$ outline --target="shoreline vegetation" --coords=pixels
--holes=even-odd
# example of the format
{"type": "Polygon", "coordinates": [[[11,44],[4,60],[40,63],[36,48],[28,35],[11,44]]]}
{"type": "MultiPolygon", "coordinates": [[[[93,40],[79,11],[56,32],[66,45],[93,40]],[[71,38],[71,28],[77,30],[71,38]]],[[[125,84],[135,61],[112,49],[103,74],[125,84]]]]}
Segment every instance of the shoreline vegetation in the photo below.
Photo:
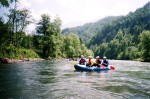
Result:
{"type": "MultiPolygon", "coordinates": [[[[80,58],[39,58],[41,57],[37,58],[35,58],[31,57],[33,58],[30,57],[28,58],[20,58],[14,59],[16,58],[12,59],[14,58],[0,58],[0,64],[6,64],[17,63],[22,62],[35,61],[49,60],[58,59],[65,59],[71,62],[75,62],[80,60],[80,58]]],[[[136,59],[132,60],[127,60],[130,61],[134,61],[145,62],[141,59],[136,59]]],[[[117,60],[115,59],[108,59],[111,60],[117,60]]],[[[93,59],[94,61],[94,58],[93,59]]]]}
{"type": "Polygon", "coordinates": [[[28,58],[16,59],[2,58],[0,58],[0,63],[8,63],[8,64],[21,62],[30,61],[34,61],[43,60],[45,59],[39,58],[28,58]]]}
{"type": "Polygon", "coordinates": [[[43,58],[39,58],[41,57],[33,50],[32,49],[18,48],[14,47],[16,46],[11,45],[6,47],[5,48],[0,50],[1,51],[0,54],[0,63],[13,63],[27,61],[36,60],[40,60],[43,58]]]}
{"type": "Polygon", "coordinates": [[[140,59],[145,62],[150,62],[150,15],[150,2],[149,2],[142,7],[137,9],[133,12],[129,12],[127,15],[123,16],[109,16],[92,23],[88,23],[82,26],[78,27],[67,28],[62,30],[63,35],[64,34],[67,34],[71,32],[73,32],[79,35],[80,39],[86,44],[86,48],[87,47],[93,51],[95,57],[97,55],[102,56],[106,56],[111,59],[128,60],[138,60],[140,59]]]}
{"type": "MultiPolygon", "coordinates": [[[[62,23],[59,17],[57,17],[53,20],[51,20],[50,16],[47,14],[43,14],[41,15],[41,19],[37,22],[36,26],[36,30],[35,34],[29,34],[25,32],[25,28],[33,21],[30,22],[31,17],[30,16],[29,10],[25,9],[22,9],[22,10],[14,8],[9,17],[7,18],[11,21],[5,22],[4,20],[5,16],[1,17],[0,15],[0,55],[1,61],[4,63],[12,63],[18,61],[17,59],[22,60],[20,61],[28,60],[28,58],[38,58],[51,59],[71,57],[78,56],[82,54],[85,56],[90,55],[94,55],[93,51],[88,49],[81,41],[77,34],[71,33],[67,35],[62,34],[61,29],[61,25],[62,23]]],[[[17,6],[17,2],[15,2],[16,4],[17,6]]],[[[1,0],[0,3],[1,5],[1,0]]]]}
{"type": "Polygon", "coordinates": [[[9,13],[3,12],[0,16],[0,63],[12,63],[22,61],[26,61],[42,59],[50,59],[70,58],[79,57],[80,55],[87,56],[102,56],[100,57],[106,56],[110,59],[129,60],[139,60],[145,62],[150,62],[150,49],[149,51],[150,45],[150,21],[146,21],[150,19],[150,2],[149,2],[141,8],[137,9],[135,12],[131,12],[125,16],[112,17],[108,17],[96,22],[91,24],[87,24],[88,28],[83,26],[74,28],[72,28],[76,30],[74,31],[69,28],[61,29],[62,22],[58,15],[52,20],[49,14],[42,14],[40,20],[34,20],[28,8],[19,9],[19,0],[11,0],[11,2],[8,0],[4,0],[0,2],[0,6],[1,4],[0,10],[4,10],[1,8],[6,8],[9,13]],[[35,32],[32,34],[27,33],[26,29],[31,23],[35,23],[35,32]]]}

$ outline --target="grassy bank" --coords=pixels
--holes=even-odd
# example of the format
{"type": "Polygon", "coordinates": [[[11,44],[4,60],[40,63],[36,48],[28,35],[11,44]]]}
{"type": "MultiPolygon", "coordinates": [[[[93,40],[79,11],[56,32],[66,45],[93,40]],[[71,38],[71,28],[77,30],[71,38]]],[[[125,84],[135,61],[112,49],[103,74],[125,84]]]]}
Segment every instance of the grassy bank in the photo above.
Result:
{"type": "Polygon", "coordinates": [[[0,58],[4,58],[15,59],[30,58],[39,58],[39,56],[36,52],[31,49],[19,48],[14,47],[16,46],[11,45],[10,46],[3,48],[0,49],[0,58]]]}

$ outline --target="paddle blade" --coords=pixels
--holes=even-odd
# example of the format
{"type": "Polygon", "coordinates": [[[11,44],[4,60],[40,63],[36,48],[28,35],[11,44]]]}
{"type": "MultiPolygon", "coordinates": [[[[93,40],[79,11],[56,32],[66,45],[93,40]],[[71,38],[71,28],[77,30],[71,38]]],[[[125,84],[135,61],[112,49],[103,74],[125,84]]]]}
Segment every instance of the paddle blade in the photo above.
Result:
{"type": "Polygon", "coordinates": [[[104,67],[101,63],[100,66],[101,68],[105,68],[105,65],[104,67]]]}
{"type": "Polygon", "coordinates": [[[74,65],[78,63],[76,62],[70,62],[70,64],[74,66],[74,65]]]}
{"type": "Polygon", "coordinates": [[[114,66],[110,66],[111,70],[115,70],[115,67],[114,66]]]}

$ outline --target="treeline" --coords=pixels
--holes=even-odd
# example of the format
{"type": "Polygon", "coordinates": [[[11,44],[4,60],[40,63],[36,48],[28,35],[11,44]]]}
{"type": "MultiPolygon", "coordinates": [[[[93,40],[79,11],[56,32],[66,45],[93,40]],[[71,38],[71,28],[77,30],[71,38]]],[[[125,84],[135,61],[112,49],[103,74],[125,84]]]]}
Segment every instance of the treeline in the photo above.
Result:
{"type": "Polygon", "coordinates": [[[103,56],[105,55],[112,59],[123,59],[127,60],[132,59],[130,60],[137,59],[142,59],[142,61],[150,61],[150,49],[149,51],[150,45],[150,38],[150,2],[149,2],[142,8],[137,9],[134,13],[130,12],[127,16],[123,16],[119,19],[107,25],[92,38],[87,46],[94,50],[95,55],[99,54],[97,55],[103,56]]]}
{"type": "Polygon", "coordinates": [[[30,11],[27,9],[18,9],[18,5],[17,5],[19,0],[3,0],[1,1],[0,2],[0,9],[1,11],[3,7],[5,7],[9,10],[9,14],[5,15],[0,14],[0,58],[5,58],[3,57],[12,58],[34,58],[38,57],[47,58],[62,58],[60,57],[66,58],[77,57],[81,55],[82,54],[86,56],[89,55],[93,55],[92,51],[87,49],[84,44],[81,43],[79,37],[72,33],[67,34],[69,35],[62,35],[61,30],[61,21],[58,16],[53,20],[51,20],[50,16],[46,14],[41,15],[41,20],[39,21],[38,22],[34,20],[30,14],[30,11]],[[36,34],[32,35],[27,34],[29,33],[24,32],[28,25],[36,22],[36,34]],[[10,8],[10,3],[14,3],[14,8],[10,8]],[[8,20],[6,21],[3,20],[7,18],[8,20]]]}
{"type": "Polygon", "coordinates": [[[100,31],[107,25],[111,23],[115,20],[119,19],[120,17],[121,16],[115,17],[117,16],[110,16],[108,17],[107,17],[96,22],[92,23],[88,23],[82,26],[75,27],[71,28],[66,28],[62,30],[63,35],[64,34],[67,34],[71,32],[72,32],[78,35],[80,38],[82,42],[82,43],[87,44],[91,38],[95,35],[100,31]]]}
{"type": "Polygon", "coordinates": [[[78,34],[83,41],[84,39],[80,36],[83,36],[89,38],[89,39],[86,43],[86,46],[94,51],[94,55],[106,56],[111,59],[118,59],[131,60],[138,59],[144,61],[150,61],[150,49],[149,51],[150,45],[150,2],[149,2],[143,7],[138,9],[134,12],[130,12],[129,14],[125,16],[112,17],[106,17],[108,18],[106,21],[105,18],[101,20],[105,20],[105,23],[106,24],[102,24],[102,21],[99,21],[91,24],[90,22],[89,26],[90,25],[88,29],[86,29],[86,25],[79,27],[68,29],[70,28],[65,29],[64,32],[65,33],[72,31],[72,30],[78,34]],[[94,33],[94,36],[90,36],[92,37],[90,39],[88,35],[93,35],[94,33]],[[96,25],[100,28],[93,28],[96,27],[95,25],[96,25]],[[109,18],[112,20],[108,21],[107,21],[109,18]],[[90,30],[93,29],[93,31],[87,31],[90,30]],[[82,33],[79,32],[82,31],[82,33]]]}

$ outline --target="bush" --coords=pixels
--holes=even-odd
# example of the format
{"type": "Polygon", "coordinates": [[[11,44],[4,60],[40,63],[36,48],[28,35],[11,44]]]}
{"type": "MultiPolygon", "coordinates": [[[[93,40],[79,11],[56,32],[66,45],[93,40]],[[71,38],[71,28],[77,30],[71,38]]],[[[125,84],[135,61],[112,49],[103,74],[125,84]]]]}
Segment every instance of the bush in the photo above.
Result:
{"type": "Polygon", "coordinates": [[[19,48],[14,47],[16,46],[11,45],[7,47],[5,47],[0,49],[0,57],[5,58],[3,57],[8,58],[14,59],[25,58],[39,58],[39,55],[32,50],[31,49],[19,48]]]}

